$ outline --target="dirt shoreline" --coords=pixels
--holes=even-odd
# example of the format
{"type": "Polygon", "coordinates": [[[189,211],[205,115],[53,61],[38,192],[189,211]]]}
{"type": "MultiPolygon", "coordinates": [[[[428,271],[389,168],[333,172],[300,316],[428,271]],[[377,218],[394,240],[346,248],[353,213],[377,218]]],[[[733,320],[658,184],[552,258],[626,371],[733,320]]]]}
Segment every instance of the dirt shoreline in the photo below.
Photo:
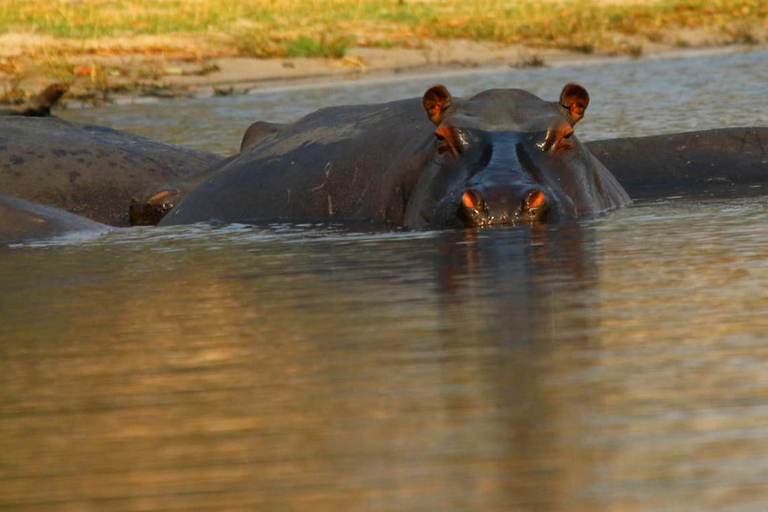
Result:
{"type": "MultiPolygon", "coordinates": [[[[18,101],[38,92],[48,84],[57,81],[68,83],[69,90],[61,103],[72,108],[155,101],[174,98],[237,94],[251,94],[290,87],[313,87],[355,80],[363,82],[456,74],[475,73],[541,66],[556,67],[575,65],[587,65],[619,60],[681,58],[703,55],[740,52],[767,49],[767,44],[738,45],[716,44],[712,40],[692,37],[689,46],[654,44],[645,44],[637,55],[596,53],[588,54],[578,52],[463,40],[424,40],[419,48],[353,48],[341,59],[305,58],[284,58],[264,59],[230,56],[196,59],[184,53],[152,55],[129,53],[114,55],[74,55],[66,58],[66,66],[76,71],[67,78],[51,73],[51,64],[41,65],[39,59],[13,60],[24,72],[15,74],[0,66],[0,73],[6,98],[18,101]]],[[[0,56],[0,62],[7,62],[9,58],[0,56]]]]}

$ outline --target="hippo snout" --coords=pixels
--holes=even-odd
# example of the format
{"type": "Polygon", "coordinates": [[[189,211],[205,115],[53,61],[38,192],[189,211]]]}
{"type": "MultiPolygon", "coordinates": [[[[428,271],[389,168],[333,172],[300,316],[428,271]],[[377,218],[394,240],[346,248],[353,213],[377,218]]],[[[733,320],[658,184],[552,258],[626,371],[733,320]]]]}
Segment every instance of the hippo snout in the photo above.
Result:
{"type": "Polygon", "coordinates": [[[464,217],[466,225],[474,227],[481,227],[493,225],[515,225],[544,220],[550,206],[550,202],[545,191],[539,187],[531,186],[493,188],[489,189],[469,188],[461,196],[460,214],[464,217]]]}

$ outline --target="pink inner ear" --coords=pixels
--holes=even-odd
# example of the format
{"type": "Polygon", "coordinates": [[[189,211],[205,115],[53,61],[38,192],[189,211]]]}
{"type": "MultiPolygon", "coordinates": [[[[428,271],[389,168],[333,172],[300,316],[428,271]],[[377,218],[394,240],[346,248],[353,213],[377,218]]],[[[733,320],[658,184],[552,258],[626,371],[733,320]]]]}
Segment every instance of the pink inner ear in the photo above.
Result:
{"type": "Polygon", "coordinates": [[[429,119],[434,121],[439,118],[441,110],[442,104],[437,102],[433,102],[427,109],[426,108],[429,119]]]}
{"type": "Polygon", "coordinates": [[[429,118],[433,123],[438,124],[445,112],[451,106],[451,95],[443,85],[437,85],[428,89],[424,95],[422,103],[424,108],[427,113],[429,118]]]}
{"type": "Polygon", "coordinates": [[[588,92],[584,88],[577,84],[570,83],[566,85],[561,93],[560,102],[561,106],[569,110],[573,119],[573,123],[577,122],[583,117],[590,100],[588,92]]]}

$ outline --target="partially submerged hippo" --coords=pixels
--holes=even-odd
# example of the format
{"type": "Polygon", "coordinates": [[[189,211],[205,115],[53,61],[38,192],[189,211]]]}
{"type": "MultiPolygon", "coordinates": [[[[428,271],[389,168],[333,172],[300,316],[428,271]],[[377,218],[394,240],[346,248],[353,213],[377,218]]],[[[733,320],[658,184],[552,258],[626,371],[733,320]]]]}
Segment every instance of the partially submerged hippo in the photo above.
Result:
{"type": "Polygon", "coordinates": [[[74,232],[105,233],[111,228],[104,225],[59,209],[11,197],[0,195],[0,245],[33,240],[46,239],[74,232]]]}
{"type": "MultiPolygon", "coordinates": [[[[629,197],[611,174],[574,136],[573,126],[581,119],[590,100],[585,88],[568,83],[557,102],[548,102],[522,90],[488,90],[468,99],[455,98],[442,86],[433,86],[420,98],[375,105],[346,106],[322,109],[288,126],[263,125],[249,132],[244,150],[208,173],[161,222],[161,226],[208,221],[232,222],[365,220],[393,227],[443,227],[512,224],[566,218],[617,208],[629,203],[629,197]]],[[[157,190],[161,201],[169,197],[157,190]]]]}
{"type": "Polygon", "coordinates": [[[615,176],[633,199],[646,198],[654,199],[672,195],[700,195],[726,192],[746,187],[762,189],[768,185],[768,128],[750,127],[746,128],[728,128],[644,137],[623,138],[585,143],[588,148],[615,176]]]}
{"type": "Polygon", "coordinates": [[[224,159],[219,156],[165,144],[104,127],[77,123],[54,118],[0,117],[0,193],[56,207],[112,226],[128,226],[128,208],[131,198],[140,194],[149,187],[194,174],[224,159]]]}

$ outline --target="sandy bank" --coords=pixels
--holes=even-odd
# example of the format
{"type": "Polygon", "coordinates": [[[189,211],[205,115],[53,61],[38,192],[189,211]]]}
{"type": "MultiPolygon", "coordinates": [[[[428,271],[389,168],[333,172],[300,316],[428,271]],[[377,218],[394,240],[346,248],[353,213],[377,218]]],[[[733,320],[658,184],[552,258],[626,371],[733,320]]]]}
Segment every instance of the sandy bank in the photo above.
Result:
{"type": "MultiPolygon", "coordinates": [[[[239,57],[227,54],[197,59],[186,42],[177,42],[177,46],[162,46],[177,49],[157,53],[136,51],[127,46],[120,51],[41,58],[39,52],[29,51],[30,45],[56,45],[57,41],[20,39],[8,34],[0,38],[0,76],[6,97],[19,100],[38,91],[51,82],[63,81],[69,84],[70,90],[63,100],[65,104],[103,105],[113,102],[145,101],[149,98],[165,98],[252,93],[277,87],[337,82],[341,80],[384,79],[388,77],[446,73],[477,72],[482,69],[491,69],[588,64],[618,59],[658,59],[714,53],[748,51],[767,48],[766,44],[728,45],[705,33],[676,34],[676,44],[643,43],[634,54],[589,53],[464,40],[427,40],[412,48],[352,48],[342,59],[306,58],[285,58],[263,59],[239,57]],[[685,45],[678,43],[683,36],[687,37],[685,45]]],[[[140,47],[147,49],[147,42],[143,41],[140,47]]]]}

